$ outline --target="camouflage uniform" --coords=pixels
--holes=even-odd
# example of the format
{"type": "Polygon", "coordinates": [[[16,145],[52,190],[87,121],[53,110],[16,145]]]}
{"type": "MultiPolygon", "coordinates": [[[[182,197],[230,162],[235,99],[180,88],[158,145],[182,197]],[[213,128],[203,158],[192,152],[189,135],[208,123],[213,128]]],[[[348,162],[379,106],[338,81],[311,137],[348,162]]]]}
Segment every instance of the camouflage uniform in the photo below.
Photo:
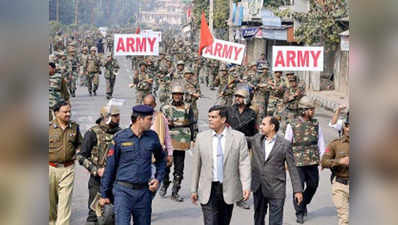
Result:
{"type": "Polygon", "coordinates": [[[257,124],[261,123],[262,118],[266,115],[268,105],[269,97],[269,89],[267,89],[268,76],[267,71],[268,67],[261,66],[259,70],[255,76],[255,78],[251,83],[252,87],[254,88],[254,92],[253,103],[258,107],[257,118],[257,124]]]}
{"type": "Polygon", "coordinates": [[[101,121],[100,123],[92,127],[86,132],[81,150],[76,157],[80,164],[90,172],[90,178],[88,183],[89,191],[89,197],[88,201],[89,211],[87,219],[87,222],[97,222],[97,216],[95,212],[89,207],[92,203],[100,189],[100,181],[101,177],[97,173],[98,169],[106,167],[106,157],[114,135],[122,129],[118,126],[113,128],[101,121]]]}
{"type": "Polygon", "coordinates": [[[269,104],[268,105],[267,111],[267,115],[274,116],[275,116],[280,119],[281,119],[283,108],[283,98],[284,92],[286,88],[284,79],[283,78],[279,78],[279,79],[274,76],[274,77],[270,79],[267,85],[268,90],[270,90],[269,104]]]}
{"type": "Polygon", "coordinates": [[[54,117],[52,108],[59,102],[62,101],[69,101],[69,94],[68,92],[66,83],[61,74],[57,73],[54,74],[49,76],[49,121],[51,121],[54,117]]]}
{"type": "MultiPolygon", "coordinates": [[[[119,64],[118,64],[117,60],[112,57],[113,58],[108,58],[104,64],[105,69],[105,73],[104,75],[106,83],[106,95],[107,99],[110,99],[111,98],[113,93],[116,76],[116,74],[120,68],[119,64]]],[[[110,53],[108,57],[112,55],[110,53]]]]}
{"type": "Polygon", "coordinates": [[[177,63],[177,67],[172,77],[172,81],[175,82],[182,82],[184,79],[184,73],[185,63],[182,61],[178,61],[177,63]],[[178,65],[184,65],[184,69],[183,67],[180,71],[178,68],[178,65]]]}
{"type": "Polygon", "coordinates": [[[70,93],[72,97],[75,97],[75,92],[77,88],[76,85],[77,85],[78,73],[79,61],[78,57],[74,54],[74,48],[70,48],[70,52],[72,52],[72,53],[68,55],[67,60],[68,66],[67,77],[67,82],[69,90],[70,93]]]}
{"type": "Polygon", "coordinates": [[[319,132],[318,134],[319,128],[319,122],[314,118],[309,121],[305,121],[298,118],[293,120],[290,124],[292,128],[293,132],[293,136],[294,138],[292,143],[292,147],[293,153],[295,157],[296,162],[296,166],[304,166],[315,165],[319,164],[320,158],[318,144],[319,132]]]}
{"type": "Polygon", "coordinates": [[[168,72],[167,69],[161,69],[158,80],[159,80],[159,88],[158,92],[159,100],[162,106],[166,104],[170,98],[171,79],[171,73],[168,72]]]}
{"type": "MultiPolygon", "coordinates": [[[[89,55],[88,56],[85,65],[86,68],[85,69],[88,73],[87,77],[88,79],[88,91],[91,97],[93,91],[95,96],[99,85],[99,73],[101,73],[100,67],[102,66],[100,57],[96,55],[91,54],[89,55]]],[[[93,47],[91,50],[91,52],[95,51],[93,47]]]]}
{"type": "Polygon", "coordinates": [[[88,86],[87,75],[86,65],[88,56],[88,50],[85,46],[82,51],[82,53],[80,59],[80,86],[88,86]]]}
{"type": "MultiPolygon", "coordinates": [[[[172,140],[172,145],[174,149],[173,153],[174,173],[174,178],[172,192],[172,199],[179,202],[183,201],[182,197],[178,195],[178,191],[180,190],[183,177],[184,164],[185,156],[185,151],[190,149],[191,141],[195,140],[194,139],[194,133],[193,129],[194,117],[190,104],[182,102],[178,103],[171,101],[171,103],[162,107],[161,110],[169,122],[170,136],[172,140]]],[[[169,172],[170,174],[170,168],[166,168],[166,172],[164,180],[163,185],[166,190],[170,183],[169,172]]],[[[181,86],[176,86],[174,86],[172,92],[174,93],[179,93],[183,94],[184,92],[181,86]],[[175,91],[177,87],[180,89],[175,91]]]]}
{"type": "Polygon", "coordinates": [[[214,90],[215,87],[214,82],[215,79],[218,73],[218,70],[219,64],[217,60],[212,60],[210,64],[210,68],[208,81],[210,89],[213,90],[214,90]]]}
{"type": "MultiPolygon", "coordinates": [[[[199,121],[198,120],[199,114],[197,103],[197,100],[200,98],[195,96],[196,95],[200,96],[201,92],[199,84],[191,77],[191,79],[184,79],[184,88],[185,92],[184,97],[185,102],[191,105],[191,108],[193,112],[194,117],[194,121],[199,121]]],[[[194,137],[198,132],[197,122],[194,125],[194,133],[195,131],[194,137]]],[[[185,69],[184,74],[189,73],[193,75],[193,71],[189,69],[185,69]]]]}
{"type": "MultiPolygon", "coordinates": [[[[297,117],[299,112],[298,109],[298,103],[300,99],[304,96],[304,93],[302,89],[297,86],[295,87],[291,86],[286,89],[285,94],[284,92],[283,102],[285,106],[284,119],[286,123],[290,123],[289,122],[297,117]]],[[[298,77],[293,78],[296,80],[297,78],[298,77]]]]}
{"type": "MultiPolygon", "coordinates": [[[[140,71],[136,73],[134,79],[134,83],[136,86],[136,103],[138,104],[142,104],[143,98],[145,95],[150,94],[151,94],[152,90],[152,85],[153,79],[151,83],[149,80],[154,78],[152,76],[152,75],[145,70],[146,71],[140,71]]],[[[141,64],[145,65],[143,62],[139,64],[141,64]]]]}

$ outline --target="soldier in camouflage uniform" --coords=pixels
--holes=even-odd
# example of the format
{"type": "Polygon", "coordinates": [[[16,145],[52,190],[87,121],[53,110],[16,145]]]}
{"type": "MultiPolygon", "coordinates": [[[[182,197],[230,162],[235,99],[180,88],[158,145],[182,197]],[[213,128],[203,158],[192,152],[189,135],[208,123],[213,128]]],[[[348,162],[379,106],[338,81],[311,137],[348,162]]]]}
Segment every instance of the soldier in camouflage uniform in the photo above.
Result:
{"type": "Polygon", "coordinates": [[[180,82],[184,80],[184,71],[185,65],[184,61],[181,60],[177,62],[177,66],[176,70],[173,75],[172,77],[172,81],[175,82],[180,82]]]}
{"type": "Polygon", "coordinates": [[[214,81],[217,76],[219,67],[219,63],[218,60],[211,60],[210,67],[209,75],[208,79],[208,83],[210,88],[210,90],[215,90],[215,88],[214,81]]]}
{"type": "Polygon", "coordinates": [[[255,106],[258,107],[257,118],[257,123],[260,124],[262,120],[266,115],[268,105],[269,97],[269,89],[267,88],[268,76],[268,66],[265,64],[261,64],[258,68],[258,70],[254,80],[248,85],[251,85],[254,90],[253,105],[257,105],[255,106]]]}
{"type": "Polygon", "coordinates": [[[60,73],[55,73],[56,67],[55,63],[51,62],[49,62],[49,121],[51,121],[54,117],[53,107],[59,102],[64,101],[69,101],[69,94],[67,88],[66,82],[63,78],[60,73]]]}
{"type": "Polygon", "coordinates": [[[289,83],[289,87],[286,90],[284,94],[283,100],[284,106],[285,107],[283,115],[283,119],[286,125],[288,123],[297,117],[299,112],[298,109],[298,103],[299,101],[304,95],[305,94],[302,89],[297,86],[297,78],[297,76],[290,77],[289,83]]]}
{"type": "Polygon", "coordinates": [[[64,52],[56,52],[56,62],[55,60],[56,66],[56,72],[61,74],[61,75],[65,80],[66,78],[66,74],[68,69],[67,56],[64,52]]]}
{"type": "Polygon", "coordinates": [[[92,91],[94,94],[94,96],[96,96],[96,92],[98,88],[99,84],[99,73],[101,73],[101,68],[100,68],[102,65],[100,57],[96,54],[97,49],[95,48],[97,47],[91,47],[90,51],[90,55],[88,55],[85,65],[85,71],[87,71],[88,75],[87,74],[88,82],[88,91],[90,96],[92,96],[92,91]]]}
{"type": "Polygon", "coordinates": [[[116,76],[116,73],[117,75],[120,68],[120,67],[116,59],[114,58],[113,57],[112,53],[107,53],[107,58],[104,64],[105,71],[105,75],[104,75],[106,83],[106,98],[108,99],[112,98],[116,76]]]}
{"type": "Polygon", "coordinates": [[[160,70],[158,77],[159,83],[159,88],[158,92],[159,100],[162,106],[166,104],[170,98],[171,79],[172,73],[169,72],[165,66],[165,68],[161,67],[160,70]]]}
{"type": "Polygon", "coordinates": [[[267,109],[267,115],[277,117],[280,121],[283,107],[283,96],[286,88],[284,79],[282,77],[282,72],[280,71],[276,71],[275,70],[274,75],[271,79],[268,80],[267,84],[267,88],[270,92],[269,103],[267,109]]]}
{"type": "Polygon", "coordinates": [[[80,86],[88,86],[87,81],[88,72],[86,70],[86,64],[88,56],[88,49],[87,47],[83,47],[81,56],[80,57],[80,86]]]}
{"type": "Polygon", "coordinates": [[[113,35],[111,34],[107,34],[106,41],[107,50],[108,52],[112,52],[113,50],[113,43],[114,45],[113,40],[114,42],[113,38],[113,35]]]}
{"type": "Polygon", "coordinates": [[[311,98],[307,96],[303,96],[298,103],[300,111],[300,117],[293,120],[287,125],[285,138],[292,143],[292,149],[298,171],[301,179],[302,185],[305,189],[303,193],[303,201],[298,205],[295,200],[293,202],[296,212],[297,222],[301,224],[304,223],[304,218],[307,214],[307,206],[311,201],[317,189],[319,182],[319,171],[318,166],[320,162],[320,158],[325,150],[325,146],[323,134],[317,119],[313,118],[315,111],[315,105],[311,98]]]}
{"type": "Polygon", "coordinates": [[[79,65],[79,60],[77,56],[76,55],[76,51],[75,47],[71,46],[68,49],[69,55],[68,53],[67,59],[68,69],[66,78],[69,90],[70,93],[72,97],[75,97],[75,92],[77,88],[78,71],[79,65]]]}
{"type": "Polygon", "coordinates": [[[64,38],[63,40],[62,33],[60,32],[58,32],[54,38],[54,43],[53,45],[54,51],[59,52],[64,51],[65,49],[64,38]]]}
{"type": "MultiPolygon", "coordinates": [[[[184,78],[185,78],[183,87],[184,87],[185,92],[184,99],[186,103],[190,104],[194,115],[194,121],[198,121],[199,112],[198,111],[197,100],[200,98],[201,94],[200,86],[198,82],[193,78],[194,75],[192,70],[188,68],[187,67],[184,71],[184,78]]],[[[196,122],[194,125],[194,133],[195,131],[194,137],[199,132],[198,127],[196,122]]]]}
{"type": "Polygon", "coordinates": [[[96,120],[96,125],[92,127],[85,133],[83,143],[81,147],[81,150],[76,157],[80,164],[88,170],[90,174],[90,178],[88,183],[89,191],[88,207],[89,209],[86,225],[97,225],[97,214],[90,207],[90,206],[100,189],[100,181],[105,169],[108,149],[111,144],[114,134],[122,129],[119,127],[120,117],[120,110],[114,106],[111,107],[107,106],[103,106],[100,112],[100,117],[96,120]]]}
{"type": "MultiPolygon", "coordinates": [[[[168,120],[170,134],[172,141],[172,145],[174,149],[173,153],[174,173],[174,178],[171,199],[178,202],[182,202],[183,198],[178,193],[181,187],[181,183],[183,179],[183,175],[185,155],[185,151],[189,149],[194,140],[194,131],[193,125],[195,122],[193,113],[190,104],[184,102],[184,90],[182,86],[178,85],[174,85],[172,89],[172,100],[169,104],[162,107],[161,110],[168,120]]],[[[160,191],[160,196],[165,197],[170,181],[169,174],[171,169],[167,166],[163,184],[160,191]]]]}
{"type": "Polygon", "coordinates": [[[136,88],[136,104],[142,104],[143,98],[146,94],[151,94],[152,90],[153,80],[152,74],[148,73],[147,70],[147,66],[145,62],[142,62],[138,65],[140,66],[140,70],[135,73],[133,82],[134,83],[129,86],[131,87],[135,86],[136,88]]]}
{"type": "Polygon", "coordinates": [[[239,75],[236,71],[236,67],[231,67],[228,72],[227,77],[225,80],[225,85],[224,83],[220,84],[222,85],[222,89],[221,90],[220,95],[223,100],[223,104],[227,106],[232,106],[234,97],[234,94],[238,85],[239,84],[240,84],[242,80],[240,79],[239,75]]]}

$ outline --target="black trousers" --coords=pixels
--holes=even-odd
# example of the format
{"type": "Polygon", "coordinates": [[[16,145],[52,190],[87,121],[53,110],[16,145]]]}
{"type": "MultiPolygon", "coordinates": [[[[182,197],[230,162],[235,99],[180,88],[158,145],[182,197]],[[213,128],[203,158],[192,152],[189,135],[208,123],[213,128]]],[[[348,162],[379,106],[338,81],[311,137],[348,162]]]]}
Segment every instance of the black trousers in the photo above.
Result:
{"type": "Polygon", "coordinates": [[[90,206],[96,195],[100,190],[100,177],[98,177],[90,176],[88,184],[89,193],[88,206],[89,210],[87,220],[89,222],[96,222],[97,220],[97,216],[95,212],[90,207],[90,206]]]}
{"type": "MultiPolygon", "coordinates": [[[[181,180],[183,179],[183,175],[185,158],[185,151],[174,150],[173,152],[173,156],[174,174],[173,172],[174,179],[181,180]]],[[[166,185],[170,184],[170,167],[166,167],[165,175],[163,183],[166,185]]]]}
{"type": "Polygon", "coordinates": [[[264,196],[261,190],[261,185],[258,190],[253,193],[254,201],[254,217],[255,225],[265,225],[265,218],[268,206],[269,206],[269,225],[282,225],[283,223],[283,215],[284,203],[285,199],[273,199],[265,197],[264,196]]]}
{"type": "Polygon", "coordinates": [[[233,204],[230,205],[225,203],[224,200],[223,195],[222,184],[218,182],[213,182],[212,185],[211,189],[211,193],[208,204],[201,204],[203,215],[204,221],[204,225],[229,225],[231,220],[233,208],[233,204]]]}
{"type": "Polygon", "coordinates": [[[306,207],[311,201],[316,191],[319,184],[319,174],[318,165],[313,165],[309,166],[303,166],[297,167],[298,172],[301,180],[302,186],[305,187],[303,194],[303,200],[301,204],[299,206],[296,202],[294,196],[293,199],[293,204],[295,208],[296,212],[296,215],[303,214],[306,208],[306,207]]]}

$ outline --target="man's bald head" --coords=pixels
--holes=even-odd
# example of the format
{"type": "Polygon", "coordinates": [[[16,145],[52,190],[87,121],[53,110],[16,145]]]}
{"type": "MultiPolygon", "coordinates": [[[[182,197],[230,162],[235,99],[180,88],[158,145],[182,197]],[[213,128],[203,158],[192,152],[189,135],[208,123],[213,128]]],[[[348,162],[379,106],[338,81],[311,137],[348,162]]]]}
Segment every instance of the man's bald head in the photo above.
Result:
{"type": "Polygon", "coordinates": [[[156,98],[151,94],[149,94],[145,96],[143,100],[143,104],[146,105],[151,106],[153,108],[157,107],[156,106],[156,98]]]}

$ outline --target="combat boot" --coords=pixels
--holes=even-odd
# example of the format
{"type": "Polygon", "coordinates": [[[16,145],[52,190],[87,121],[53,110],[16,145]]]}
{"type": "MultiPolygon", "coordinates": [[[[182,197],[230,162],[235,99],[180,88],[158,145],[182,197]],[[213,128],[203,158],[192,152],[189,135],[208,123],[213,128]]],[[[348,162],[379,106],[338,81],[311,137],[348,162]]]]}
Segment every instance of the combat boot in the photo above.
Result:
{"type": "Polygon", "coordinates": [[[162,184],[162,186],[159,192],[159,194],[162,198],[166,198],[167,190],[169,185],[167,184],[168,185],[162,184]]]}
{"type": "Polygon", "coordinates": [[[181,186],[182,177],[175,177],[173,182],[172,193],[171,200],[173,200],[177,202],[183,202],[184,200],[184,198],[178,194],[179,190],[180,190],[181,186]]]}
{"type": "Polygon", "coordinates": [[[97,95],[96,92],[97,91],[93,91],[95,97],[97,95]]]}
{"type": "Polygon", "coordinates": [[[92,92],[90,90],[89,95],[90,96],[92,96],[92,92]]]}

